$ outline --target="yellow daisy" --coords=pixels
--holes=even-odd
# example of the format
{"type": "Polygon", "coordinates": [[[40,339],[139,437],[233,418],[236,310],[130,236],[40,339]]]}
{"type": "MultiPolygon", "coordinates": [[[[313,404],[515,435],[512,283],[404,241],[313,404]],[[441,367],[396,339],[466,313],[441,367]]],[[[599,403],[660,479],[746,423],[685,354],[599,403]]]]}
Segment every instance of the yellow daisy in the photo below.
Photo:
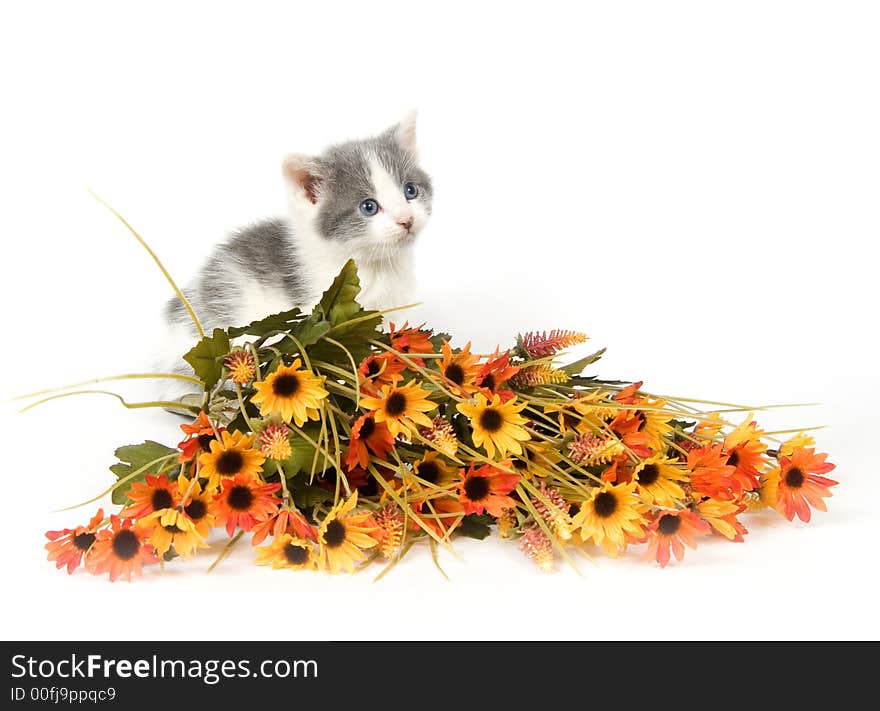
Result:
{"type": "Polygon", "coordinates": [[[667,508],[675,508],[675,501],[681,501],[686,495],[679,482],[686,481],[688,477],[686,469],[663,456],[654,456],[646,460],[641,461],[634,471],[638,494],[645,503],[667,508]]]}
{"type": "Polygon", "coordinates": [[[221,478],[233,477],[241,473],[256,476],[262,469],[265,458],[261,453],[253,448],[255,434],[247,435],[239,431],[230,433],[224,430],[221,434],[222,441],[212,440],[210,444],[210,451],[202,453],[199,458],[200,470],[200,477],[208,479],[208,489],[216,489],[219,485],[221,478]]]}
{"type": "Polygon", "coordinates": [[[289,366],[281,365],[264,380],[253,383],[256,391],[251,398],[252,402],[259,405],[262,416],[277,414],[286,422],[293,420],[297,426],[301,426],[310,419],[319,419],[318,409],[328,393],[322,386],[324,378],[313,374],[309,370],[301,368],[301,360],[297,359],[289,366]]]}
{"type": "Polygon", "coordinates": [[[176,553],[184,558],[191,558],[196,549],[208,547],[193,521],[184,513],[174,508],[167,508],[155,512],[139,522],[138,526],[153,526],[152,531],[146,541],[155,548],[157,555],[163,556],[173,547],[176,553]]]}
{"type": "Polygon", "coordinates": [[[432,427],[432,421],[424,413],[436,409],[436,404],[427,399],[429,392],[415,384],[415,379],[404,385],[382,385],[380,397],[362,397],[360,401],[364,408],[375,411],[374,418],[376,422],[384,422],[393,436],[397,436],[402,433],[407,434],[411,431],[415,431],[417,425],[432,427]]]}
{"type": "Polygon", "coordinates": [[[318,532],[318,541],[320,545],[320,559],[333,574],[343,570],[350,573],[354,571],[355,562],[366,559],[363,550],[377,546],[379,541],[370,534],[380,535],[380,530],[370,513],[352,513],[357,503],[357,490],[348,500],[338,502],[330,511],[323,521],[318,532]]]}
{"type": "Polygon", "coordinates": [[[427,452],[423,458],[413,464],[413,473],[422,483],[426,483],[435,487],[444,488],[458,482],[458,470],[449,464],[435,452],[427,452]]]}
{"type": "Polygon", "coordinates": [[[643,517],[637,500],[633,495],[637,482],[616,485],[608,484],[595,488],[590,499],[584,502],[572,521],[575,527],[580,528],[581,539],[585,542],[591,541],[602,547],[609,556],[616,557],[625,549],[628,543],[643,539],[643,517]]]}
{"type": "Polygon", "coordinates": [[[312,545],[309,541],[295,537],[289,534],[285,534],[277,538],[270,544],[256,548],[256,565],[271,565],[273,569],[284,568],[298,570],[315,569],[317,565],[317,558],[312,545]]]}
{"type": "Polygon", "coordinates": [[[526,404],[516,404],[514,399],[502,404],[499,394],[494,395],[491,404],[481,392],[475,395],[475,404],[459,404],[457,409],[471,419],[474,445],[484,447],[489,457],[493,458],[497,449],[499,456],[503,458],[508,452],[517,455],[523,454],[520,442],[531,439],[529,433],[522,427],[528,420],[519,414],[526,404]]]}

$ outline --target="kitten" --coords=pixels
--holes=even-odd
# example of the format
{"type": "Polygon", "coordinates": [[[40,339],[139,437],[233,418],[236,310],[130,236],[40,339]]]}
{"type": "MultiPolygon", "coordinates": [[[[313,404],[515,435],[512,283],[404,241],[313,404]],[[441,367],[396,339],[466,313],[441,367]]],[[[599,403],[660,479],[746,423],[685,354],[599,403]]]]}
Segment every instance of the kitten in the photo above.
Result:
{"type": "MultiPolygon", "coordinates": [[[[294,307],[310,310],[348,259],[356,261],[362,289],[359,300],[365,308],[382,309],[403,305],[412,301],[414,240],[430,217],[433,192],[430,178],[417,163],[414,113],[376,137],[333,145],[319,156],[291,155],[283,161],[283,174],[289,189],[289,218],[269,219],[244,228],[216,247],[202,268],[194,284],[183,290],[208,334],[214,328],[240,325],[294,307]]],[[[163,350],[164,372],[191,372],[181,356],[196,343],[197,334],[182,304],[175,298],[166,305],[167,343],[163,350]]],[[[187,391],[174,381],[168,388],[161,399],[177,399],[187,391]]]]}

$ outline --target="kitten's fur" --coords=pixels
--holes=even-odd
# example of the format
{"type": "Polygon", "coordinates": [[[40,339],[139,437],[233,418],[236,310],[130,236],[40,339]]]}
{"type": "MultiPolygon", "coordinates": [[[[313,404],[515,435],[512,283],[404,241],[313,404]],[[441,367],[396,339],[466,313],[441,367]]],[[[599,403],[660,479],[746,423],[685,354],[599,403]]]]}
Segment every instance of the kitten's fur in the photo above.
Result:
{"type": "MultiPolygon", "coordinates": [[[[359,300],[367,308],[382,309],[402,305],[411,301],[414,240],[430,216],[433,192],[430,178],[416,163],[415,114],[411,115],[377,137],[334,145],[319,156],[290,155],[284,160],[283,171],[289,190],[289,218],[263,221],[240,230],[216,248],[206,262],[194,284],[184,290],[207,333],[215,327],[237,326],[292,307],[311,308],[349,258],[356,259],[362,290],[359,300]],[[379,203],[379,213],[367,218],[358,208],[368,197],[379,203]],[[403,186],[410,181],[418,187],[418,196],[407,200],[403,186]]],[[[183,306],[175,298],[166,307],[168,341],[163,350],[164,371],[188,372],[180,356],[195,344],[196,333],[183,306]]],[[[176,399],[186,392],[175,384],[163,394],[163,399],[176,399]]]]}

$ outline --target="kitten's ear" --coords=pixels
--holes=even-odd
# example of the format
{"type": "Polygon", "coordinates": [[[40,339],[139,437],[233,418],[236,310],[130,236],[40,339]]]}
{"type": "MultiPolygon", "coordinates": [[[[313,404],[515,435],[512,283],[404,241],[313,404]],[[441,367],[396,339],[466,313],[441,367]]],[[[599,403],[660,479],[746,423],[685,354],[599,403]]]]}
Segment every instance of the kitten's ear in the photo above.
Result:
{"type": "Polygon", "coordinates": [[[301,154],[290,154],[283,160],[283,173],[288,184],[299,196],[303,197],[313,204],[317,202],[319,191],[323,178],[320,164],[316,158],[301,154]]]}
{"type": "Polygon", "coordinates": [[[416,124],[417,112],[412,110],[397,124],[391,130],[393,136],[397,143],[405,150],[415,156],[417,152],[416,137],[416,124]]]}

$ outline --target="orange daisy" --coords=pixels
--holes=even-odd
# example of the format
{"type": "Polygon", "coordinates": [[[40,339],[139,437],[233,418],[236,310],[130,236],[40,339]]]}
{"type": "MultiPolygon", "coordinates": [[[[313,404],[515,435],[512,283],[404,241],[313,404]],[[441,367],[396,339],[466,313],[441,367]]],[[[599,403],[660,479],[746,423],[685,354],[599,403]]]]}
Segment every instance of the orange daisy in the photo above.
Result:
{"type": "Polygon", "coordinates": [[[678,561],[683,560],[686,545],[695,550],[697,546],[696,537],[709,534],[711,529],[709,524],[690,511],[682,509],[677,511],[661,511],[647,528],[649,536],[649,545],[645,556],[656,560],[663,569],[670,561],[670,549],[678,561]]]}
{"type": "Polygon", "coordinates": [[[216,438],[216,434],[225,430],[223,427],[214,428],[203,410],[192,424],[181,424],[180,429],[188,436],[177,445],[181,452],[178,458],[178,462],[187,462],[192,460],[199,451],[206,452],[210,450],[210,443],[216,438]]]}
{"type": "Polygon", "coordinates": [[[357,465],[363,468],[367,467],[371,454],[382,460],[386,460],[388,453],[394,448],[394,438],[385,422],[376,422],[373,413],[366,413],[357,419],[352,427],[348,451],[345,461],[346,467],[350,471],[357,465]]]}
{"type": "Polygon", "coordinates": [[[262,484],[254,475],[240,473],[233,477],[221,480],[222,489],[213,503],[213,512],[216,517],[218,525],[225,525],[228,536],[232,536],[237,526],[248,532],[259,522],[269,517],[277,511],[280,501],[272,495],[281,488],[281,483],[262,484]]]}
{"type": "Polygon", "coordinates": [[[424,530],[413,519],[417,518],[439,538],[448,538],[449,534],[462,523],[463,518],[466,514],[465,507],[460,500],[446,497],[439,497],[412,502],[409,518],[409,529],[414,530],[424,530]]]}
{"type": "Polygon", "coordinates": [[[734,500],[722,501],[706,498],[696,504],[697,513],[708,523],[717,534],[735,542],[744,542],[744,536],[749,531],[735,518],[747,508],[746,504],[734,500]]]}
{"type": "Polygon", "coordinates": [[[419,426],[432,427],[432,421],[424,413],[436,409],[437,405],[428,399],[429,392],[418,386],[414,379],[405,385],[383,385],[379,397],[365,397],[361,399],[361,405],[368,410],[372,410],[376,423],[385,423],[393,436],[408,434],[419,426]]]}
{"type": "Polygon", "coordinates": [[[282,509],[262,521],[257,522],[253,529],[252,545],[256,546],[263,542],[270,533],[276,539],[287,534],[302,539],[316,541],[316,534],[314,529],[300,512],[289,509],[282,509]]]}
{"type": "Polygon", "coordinates": [[[767,475],[776,480],[776,495],[775,508],[789,520],[793,520],[796,514],[801,521],[809,522],[811,518],[811,507],[821,511],[827,510],[824,498],[832,496],[830,488],[838,484],[835,480],[821,476],[835,469],[835,464],[826,462],[827,454],[816,454],[814,448],[801,448],[795,450],[791,456],[780,455],[778,467],[767,475]]]}
{"type": "Polygon", "coordinates": [[[471,343],[469,342],[457,353],[453,353],[448,341],[444,340],[441,350],[443,357],[439,363],[439,370],[452,390],[467,396],[478,390],[475,383],[479,368],[479,357],[470,353],[471,343]]]}
{"type": "Polygon", "coordinates": [[[133,482],[128,492],[128,497],[132,503],[125,507],[120,513],[123,517],[138,519],[144,517],[156,511],[176,506],[178,502],[177,495],[177,488],[174,483],[169,481],[166,474],[158,476],[147,474],[144,482],[133,482]]]}
{"type": "Polygon", "coordinates": [[[210,530],[215,524],[215,518],[212,511],[213,494],[209,491],[203,491],[198,480],[190,489],[191,480],[181,474],[177,481],[180,500],[184,512],[192,522],[198,535],[206,539],[210,530]]]}
{"type": "Polygon", "coordinates": [[[631,410],[623,410],[618,413],[608,426],[626,447],[638,456],[644,458],[651,457],[655,452],[656,442],[654,437],[648,432],[642,431],[645,420],[640,414],[631,410]]]}
{"type": "Polygon", "coordinates": [[[719,443],[703,445],[688,452],[686,467],[690,472],[690,483],[694,491],[709,497],[719,499],[732,499],[737,494],[742,492],[742,483],[734,478],[735,467],[728,464],[728,456],[723,450],[723,445],[719,443]]]}
{"type": "Polygon", "coordinates": [[[422,329],[424,325],[410,328],[407,322],[398,330],[393,322],[389,324],[390,328],[389,333],[391,347],[401,353],[407,354],[410,360],[421,368],[425,366],[424,360],[419,358],[414,354],[434,354],[434,347],[430,340],[431,331],[422,329]]]}
{"type": "Polygon", "coordinates": [[[738,488],[743,491],[752,491],[759,487],[760,471],[764,468],[766,447],[760,438],[763,433],[749,415],[744,422],[737,426],[724,440],[724,449],[728,456],[727,464],[735,467],[733,477],[738,488]]]}
{"type": "Polygon", "coordinates": [[[47,560],[56,562],[56,568],[60,569],[66,566],[69,575],[81,564],[83,556],[91,547],[96,539],[96,534],[104,519],[103,509],[99,509],[87,525],[74,528],[55,531],[48,531],[44,534],[50,541],[44,546],[48,553],[47,560]]]}
{"type": "Polygon", "coordinates": [[[391,384],[402,378],[401,373],[406,370],[408,366],[394,354],[389,352],[385,352],[380,354],[372,355],[362,361],[358,370],[362,383],[362,390],[373,389],[375,383],[391,384]]]}
{"type": "Polygon", "coordinates": [[[149,532],[135,529],[133,519],[110,515],[110,527],[97,532],[95,541],[86,555],[86,569],[93,574],[101,574],[108,572],[111,582],[123,576],[130,582],[132,575],[139,576],[144,565],[157,563],[158,559],[155,554],[153,548],[143,542],[149,532]]]}
{"type": "MultiPolygon", "coordinates": [[[[459,483],[459,500],[463,504],[465,513],[472,513],[481,514],[487,511],[491,515],[496,518],[501,516],[506,508],[512,508],[516,506],[516,501],[507,495],[513,491],[520,479],[519,474],[510,474],[488,464],[475,469],[475,465],[471,464],[467,472],[460,470],[461,479],[459,483]]],[[[500,466],[511,467],[511,461],[500,462],[500,466]]]]}
{"type": "Polygon", "coordinates": [[[512,399],[516,395],[504,387],[509,379],[518,373],[521,368],[510,364],[510,350],[500,355],[497,347],[495,352],[479,370],[475,380],[476,387],[485,395],[488,400],[492,399],[495,394],[499,395],[502,402],[512,399]]]}

